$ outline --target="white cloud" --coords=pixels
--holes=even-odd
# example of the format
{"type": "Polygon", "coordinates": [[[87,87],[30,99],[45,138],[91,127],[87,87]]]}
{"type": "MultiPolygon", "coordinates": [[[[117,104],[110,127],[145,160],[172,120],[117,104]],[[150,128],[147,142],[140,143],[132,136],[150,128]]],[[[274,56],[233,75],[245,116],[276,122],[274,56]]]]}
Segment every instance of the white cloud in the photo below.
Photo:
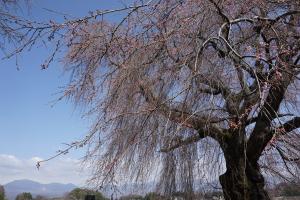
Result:
{"type": "Polygon", "coordinates": [[[0,173],[1,177],[0,180],[0,184],[4,184],[14,180],[23,179],[28,179],[36,181],[43,183],[50,183],[54,182],[65,183],[72,183],[80,186],[84,185],[89,176],[88,170],[82,166],[80,161],[76,159],[67,158],[63,157],[52,160],[42,164],[39,170],[36,167],[36,162],[43,159],[38,157],[33,157],[29,159],[22,159],[17,157],[13,155],[0,154],[0,173]]]}

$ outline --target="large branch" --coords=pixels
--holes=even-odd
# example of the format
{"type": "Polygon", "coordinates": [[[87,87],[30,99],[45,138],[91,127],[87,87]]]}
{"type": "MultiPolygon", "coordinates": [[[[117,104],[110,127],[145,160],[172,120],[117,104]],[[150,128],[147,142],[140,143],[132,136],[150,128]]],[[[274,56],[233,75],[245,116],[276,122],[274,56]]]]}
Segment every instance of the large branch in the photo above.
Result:
{"type": "Polygon", "coordinates": [[[181,110],[177,108],[173,108],[168,105],[167,106],[167,102],[162,100],[155,96],[155,95],[149,85],[146,85],[144,82],[140,81],[139,84],[140,91],[141,93],[144,97],[147,103],[155,107],[156,110],[162,115],[168,119],[183,126],[196,130],[199,132],[203,133],[205,132],[205,136],[210,136],[218,140],[222,137],[223,133],[223,131],[215,125],[213,125],[213,122],[220,120],[221,122],[221,119],[214,119],[207,117],[197,115],[186,110],[181,110]]]}
{"type": "Polygon", "coordinates": [[[277,17],[273,20],[273,23],[275,23],[281,19],[282,19],[289,16],[294,15],[299,15],[300,14],[300,10],[292,10],[294,11],[290,11],[283,14],[277,17]]]}
{"type": "MultiPolygon", "coordinates": [[[[257,121],[254,128],[252,133],[248,141],[247,148],[247,158],[253,162],[257,162],[262,152],[272,138],[275,132],[271,130],[271,122],[278,116],[277,114],[284,97],[289,85],[293,82],[297,74],[293,67],[293,59],[289,56],[284,55],[280,54],[278,58],[288,64],[283,66],[283,65],[279,63],[278,68],[283,68],[281,78],[271,77],[273,82],[269,90],[268,95],[262,106],[262,107],[258,114],[257,121]]],[[[270,22],[271,27],[275,23],[289,15],[300,14],[300,11],[291,11],[280,16],[275,19],[263,18],[256,18],[259,20],[264,20],[270,22]]],[[[284,124],[282,128],[286,129],[285,132],[289,132],[293,130],[299,126],[299,118],[296,117],[290,121],[284,124]]],[[[275,29],[273,33],[276,33],[275,29]]]]}
{"type": "Polygon", "coordinates": [[[171,144],[168,146],[161,149],[160,151],[166,153],[174,150],[183,146],[191,144],[196,142],[203,138],[200,134],[197,134],[193,135],[184,139],[179,138],[173,142],[176,144],[171,144]]]}
{"type": "Polygon", "coordinates": [[[196,76],[195,74],[195,79],[200,83],[204,84],[208,86],[213,89],[202,89],[204,88],[199,89],[201,93],[205,92],[211,94],[217,95],[218,94],[222,94],[223,97],[226,98],[231,95],[232,95],[232,93],[229,88],[224,85],[223,83],[212,78],[210,79],[206,76],[202,74],[197,74],[196,76]]]}
{"type": "MultiPolygon", "coordinates": [[[[246,125],[249,125],[253,123],[255,123],[260,119],[258,117],[254,117],[252,118],[251,118],[246,121],[246,125]]],[[[295,115],[291,113],[287,113],[285,114],[279,114],[276,116],[276,120],[277,119],[284,117],[290,116],[290,117],[295,115]]]]}
{"type": "Polygon", "coordinates": [[[281,103],[283,99],[289,84],[291,83],[293,79],[289,73],[283,73],[282,80],[277,84],[272,85],[270,89],[267,97],[262,108],[259,113],[257,119],[254,129],[248,141],[247,148],[247,158],[254,162],[257,162],[262,152],[268,143],[273,137],[273,133],[270,129],[271,122],[278,116],[277,113],[279,109],[281,103]]]}
{"type": "Polygon", "coordinates": [[[220,6],[213,0],[209,0],[214,6],[216,8],[217,12],[222,18],[226,25],[224,26],[225,30],[222,32],[220,33],[224,35],[227,40],[228,38],[230,29],[229,26],[230,20],[222,10],[220,6]]]}
{"type": "Polygon", "coordinates": [[[205,128],[201,130],[198,130],[198,134],[195,134],[185,138],[184,139],[180,138],[175,138],[175,140],[171,141],[170,145],[161,149],[160,151],[166,153],[174,150],[183,146],[184,146],[197,142],[202,139],[206,137],[206,136],[210,136],[210,137],[214,138],[219,141],[223,138],[222,137],[221,133],[213,132],[209,131],[211,130],[206,130],[205,128]]]}
{"type": "Polygon", "coordinates": [[[283,124],[283,125],[277,128],[282,129],[283,129],[285,133],[288,133],[296,129],[300,128],[300,117],[296,117],[292,119],[283,124]]]}

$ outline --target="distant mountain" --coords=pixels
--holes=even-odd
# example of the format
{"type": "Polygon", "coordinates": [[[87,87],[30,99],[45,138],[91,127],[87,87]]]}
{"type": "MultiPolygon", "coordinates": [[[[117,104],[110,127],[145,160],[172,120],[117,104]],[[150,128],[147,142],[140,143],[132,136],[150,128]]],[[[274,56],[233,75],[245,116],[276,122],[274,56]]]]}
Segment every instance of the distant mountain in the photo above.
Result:
{"type": "Polygon", "coordinates": [[[72,184],[64,184],[58,183],[42,184],[34,181],[28,180],[18,180],[10,182],[4,185],[6,196],[9,200],[14,200],[17,195],[24,192],[30,192],[33,196],[40,195],[48,197],[58,197],[62,196],[66,193],[70,192],[72,190],[77,187],[76,185],[72,184]]]}

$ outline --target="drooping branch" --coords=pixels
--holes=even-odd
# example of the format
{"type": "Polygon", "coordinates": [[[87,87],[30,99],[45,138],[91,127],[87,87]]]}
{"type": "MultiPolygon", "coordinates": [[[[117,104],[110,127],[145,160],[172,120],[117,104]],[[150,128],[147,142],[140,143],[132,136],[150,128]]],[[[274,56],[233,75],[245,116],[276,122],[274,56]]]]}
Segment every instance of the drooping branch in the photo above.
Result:
{"type": "Polygon", "coordinates": [[[290,162],[294,162],[300,160],[300,158],[299,157],[295,158],[291,158],[286,155],[285,154],[281,148],[277,147],[275,147],[281,157],[284,162],[286,161],[290,162]]]}

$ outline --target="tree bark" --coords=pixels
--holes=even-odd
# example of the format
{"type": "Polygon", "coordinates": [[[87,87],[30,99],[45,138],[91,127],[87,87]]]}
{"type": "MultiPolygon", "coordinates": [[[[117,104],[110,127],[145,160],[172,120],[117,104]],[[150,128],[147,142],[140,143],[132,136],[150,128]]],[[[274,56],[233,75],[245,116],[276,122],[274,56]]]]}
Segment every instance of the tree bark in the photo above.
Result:
{"type": "Polygon", "coordinates": [[[270,200],[268,194],[264,188],[265,184],[264,179],[260,171],[257,163],[252,164],[248,161],[246,159],[244,154],[238,156],[235,154],[228,154],[225,150],[224,155],[225,155],[227,171],[219,177],[220,183],[221,183],[225,200],[270,200]]]}
{"type": "Polygon", "coordinates": [[[220,182],[222,186],[224,196],[225,200],[270,200],[270,199],[267,193],[264,188],[264,182],[262,181],[256,181],[251,178],[253,177],[244,176],[241,172],[235,171],[225,171],[227,172],[220,176],[220,182]]]}

